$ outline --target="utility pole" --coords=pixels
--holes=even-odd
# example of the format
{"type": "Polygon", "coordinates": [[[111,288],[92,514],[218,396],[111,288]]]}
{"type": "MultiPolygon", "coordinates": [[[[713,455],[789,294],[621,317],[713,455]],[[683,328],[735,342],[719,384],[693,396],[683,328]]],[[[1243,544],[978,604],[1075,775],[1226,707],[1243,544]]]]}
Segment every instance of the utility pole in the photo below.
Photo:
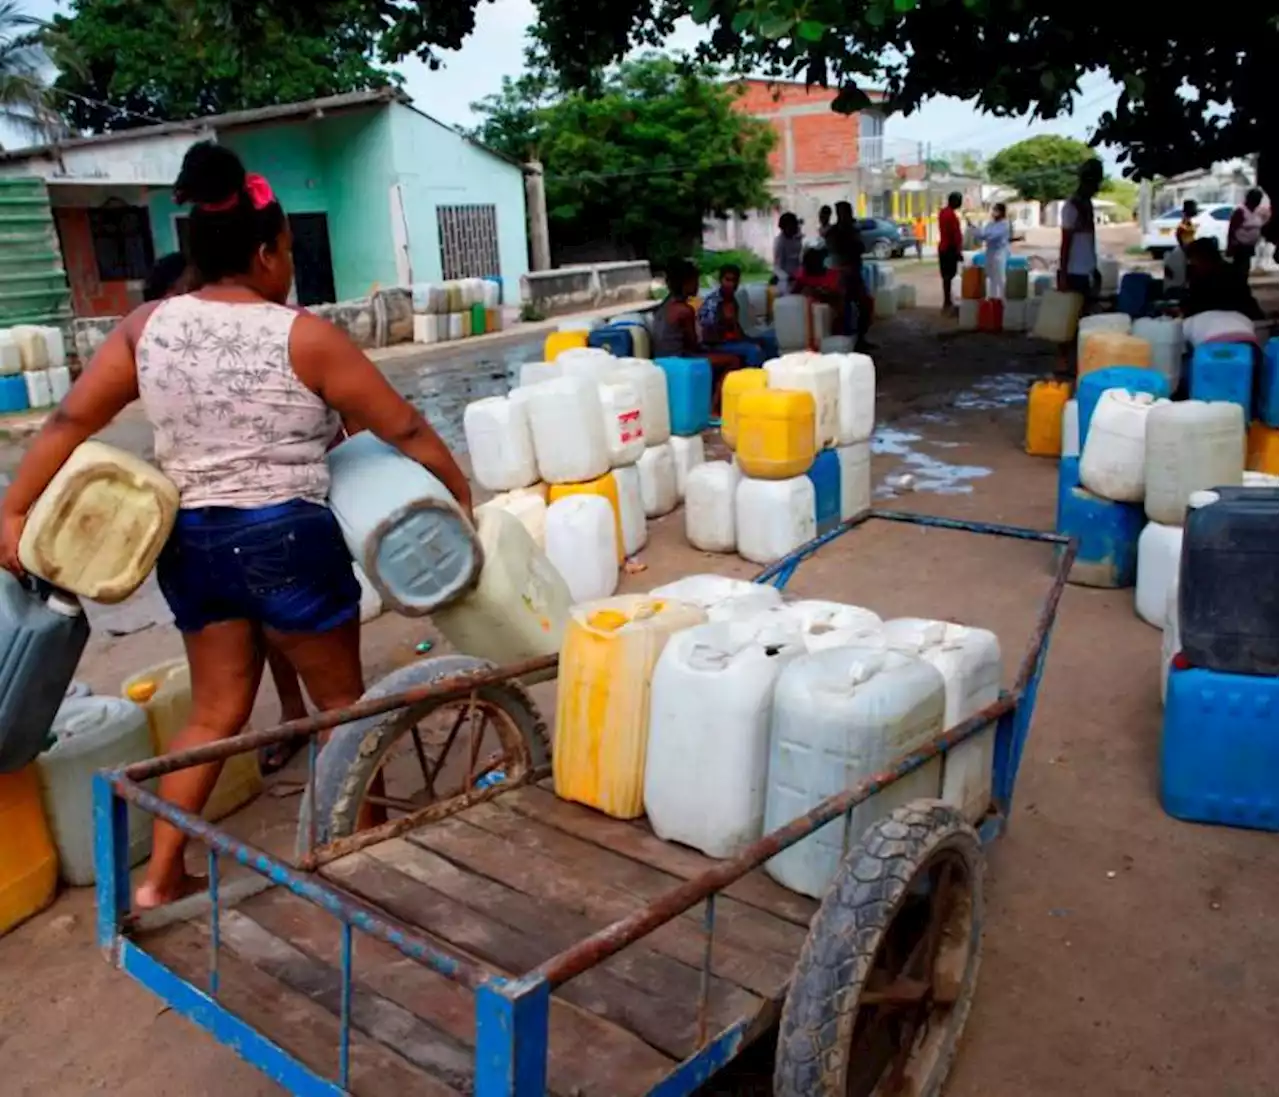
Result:
{"type": "Polygon", "coordinates": [[[1151,218],[1152,208],[1152,187],[1149,180],[1143,179],[1139,183],[1138,220],[1141,231],[1145,233],[1151,218]]]}
{"type": "Polygon", "coordinates": [[[931,141],[922,145],[924,169],[923,176],[925,186],[924,195],[924,216],[926,220],[926,242],[934,242],[930,240],[933,234],[933,211],[934,205],[933,201],[931,164],[932,160],[931,149],[931,141]]]}
{"type": "Polygon", "coordinates": [[[551,270],[548,220],[546,206],[543,166],[539,161],[530,161],[523,166],[528,225],[530,269],[534,271],[551,270]]]}

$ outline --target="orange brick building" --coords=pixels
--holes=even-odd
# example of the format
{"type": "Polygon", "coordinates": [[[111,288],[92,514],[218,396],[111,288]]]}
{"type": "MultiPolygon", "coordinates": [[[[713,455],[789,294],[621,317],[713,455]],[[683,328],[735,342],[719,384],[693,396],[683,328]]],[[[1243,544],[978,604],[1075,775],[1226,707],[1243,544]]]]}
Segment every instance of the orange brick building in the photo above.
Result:
{"type": "Polygon", "coordinates": [[[884,113],[874,107],[852,115],[835,114],[830,107],[837,91],[803,84],[752,78],[741,80],[737,108],[770,123],[778,137],[771,158],[773,177],[769,185],[778,209],[753,212],[744,219],[712,223],[703,243],[712,248],[749,248],[763,255],[769,254],[778,212],[791,210],[804,220],[806,234],[816,229],[818,208],[843,200],[851,201],[860,215],[878,211],[886,194],[893,186],[891,165],[886,175],[884,144],[884,113]]]}

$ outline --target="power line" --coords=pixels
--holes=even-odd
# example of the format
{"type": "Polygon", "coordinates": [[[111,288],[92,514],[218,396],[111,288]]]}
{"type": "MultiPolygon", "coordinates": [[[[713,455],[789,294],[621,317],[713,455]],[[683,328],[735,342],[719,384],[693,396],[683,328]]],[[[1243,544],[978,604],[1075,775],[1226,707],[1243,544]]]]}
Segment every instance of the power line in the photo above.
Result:
{"type": "MultiPolygon", "coordinates": [[[[948,143],[955,147],[979,137],[989,137],[992,132],[1005,130],[1013,126],[1025,126],[1030,123],[1022,116],[1001,120],[957,137],[948,138],[948,143]]],[[[1080,93],[1082,101],[1073,105],[1073,113],[1077,110],[1085,110],[1097,105],[1115,92],[1108,77],[1101,77],[1105,85],[1094,91],[1086,92],[1083,88],[1080,93]]]]}
{"type": "MultiPolygon", "coordinates": [[[[60,94],[87,104],[104,108],[114,112],[154,124],[163,124],[174,120],[156,118],[152,115],[142,114],[119,105],[85,96],[51,84],[46,90],[53,93],[60,94]]],[[[190,119],[194,121],[199,119],[190,119]]]]}

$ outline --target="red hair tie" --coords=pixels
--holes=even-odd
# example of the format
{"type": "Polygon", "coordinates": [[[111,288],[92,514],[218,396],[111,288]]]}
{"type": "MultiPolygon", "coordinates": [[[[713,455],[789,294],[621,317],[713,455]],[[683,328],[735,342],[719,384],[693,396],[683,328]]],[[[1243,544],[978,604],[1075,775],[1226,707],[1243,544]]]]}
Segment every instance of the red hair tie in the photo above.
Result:
{"type": "MultiPolygon", "coordinates": [[[[273,190],[264,176],[257,174],[248,174],[245,179],[242,192],[247,195],[254,210],[261,211],[275,199],[273,190]]],[[[226,199],[215,202],[197,204],[197,208],[209,213],[227,212],[236,206],[240,198],[239,192],[226,199]]]]}

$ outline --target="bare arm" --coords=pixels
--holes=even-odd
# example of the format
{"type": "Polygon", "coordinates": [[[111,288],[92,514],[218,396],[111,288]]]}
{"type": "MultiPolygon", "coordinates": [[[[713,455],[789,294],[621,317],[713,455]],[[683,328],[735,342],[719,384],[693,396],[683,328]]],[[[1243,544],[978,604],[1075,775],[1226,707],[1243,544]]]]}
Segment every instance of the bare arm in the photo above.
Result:
{"type": "Polygon", "coordinates": [[[28,512],[76,447],[106,426],[125,407],[138,397],[134,350],[136,339],[155,305],[151,303],[135,311],[113,330],[58,408],[54,410],[29,447],[0,506],[0,565],[18,572],[17,545],[28,512]]]}
{"type": "Polygon", "coordinates": [[[345,334],[328,322],[314,315],[301,315],[294,321],[289,342],[293,368],[303,383],[340,414],[348,430],[366,428],[438,477],[466,512],[471,513],[471,486],[446,445],[417,409],[398,393],[374,364],[345,334]]]}
{"type": "Polygon", "coordinates": [[[1233,211],[1228,224],[1226,250],[1229,255],[1235,248],[1235,242],[1237,233],[1243,221],[1244,216],[1241,210],[1238,208],[1233,211]]]}

